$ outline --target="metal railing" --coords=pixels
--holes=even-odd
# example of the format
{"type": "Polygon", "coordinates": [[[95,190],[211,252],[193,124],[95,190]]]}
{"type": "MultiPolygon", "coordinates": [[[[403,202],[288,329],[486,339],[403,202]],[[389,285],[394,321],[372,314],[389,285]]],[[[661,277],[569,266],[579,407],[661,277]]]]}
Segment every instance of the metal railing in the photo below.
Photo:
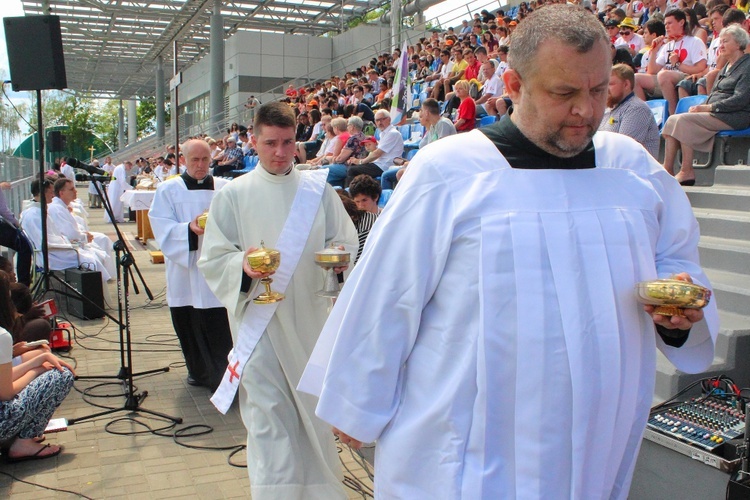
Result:
{"type": "Polygon", "coordinates": [[[11,189],[4,192],[7,204],[11,211],[18,217],[21,212],[24,200],[31,199],[30,186],[38,171],[38,161],[30,159],[17,157],[6,155],[0,155],[0,181],[11,183],[11,189]]]}

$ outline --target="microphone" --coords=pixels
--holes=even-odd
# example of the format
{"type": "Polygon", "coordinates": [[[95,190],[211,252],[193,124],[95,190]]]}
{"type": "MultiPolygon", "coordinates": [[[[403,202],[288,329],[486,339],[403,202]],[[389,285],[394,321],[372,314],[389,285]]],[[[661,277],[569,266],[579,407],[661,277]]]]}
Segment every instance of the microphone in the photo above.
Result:
{"type": "Polygon", "coordinates": [[[90,165],[83,163],[77,159],[73,158],[68,158],[67,162],[71,167],[84,170],[90,174],[104,175],[106,173],[103,169],[90,165]]]}

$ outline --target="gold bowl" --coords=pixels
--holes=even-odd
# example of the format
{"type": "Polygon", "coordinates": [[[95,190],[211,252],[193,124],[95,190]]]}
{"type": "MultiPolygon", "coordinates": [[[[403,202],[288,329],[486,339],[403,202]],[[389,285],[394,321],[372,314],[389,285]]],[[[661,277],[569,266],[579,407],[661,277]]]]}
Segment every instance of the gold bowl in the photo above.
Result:
{"type": "Polygon", "coordinates": [[[637,283],[635,287],[637,300],[641,303],[656,306],[655,313],[669,316],[682,316],[681,309],[699,309],[705,307],[710,302],[711,290],[696,284],[674,279],[662,279],[637,283]]]}
{"type": "Polygon", "coordinates": [[[208,211],[205,211],[204,213],[200,215],[197,219],[197,224],[201,229],[205,229],[206,227],[208,215],[208,211]]]}
{"type": "Polygon", "coordinates": [[[250,266],[254,271],[266,273],[276,271],[280,264],[280,252],[274,249],[266,249],[261,242],[261,248],[247,255],[247,259],[250,266]]]}

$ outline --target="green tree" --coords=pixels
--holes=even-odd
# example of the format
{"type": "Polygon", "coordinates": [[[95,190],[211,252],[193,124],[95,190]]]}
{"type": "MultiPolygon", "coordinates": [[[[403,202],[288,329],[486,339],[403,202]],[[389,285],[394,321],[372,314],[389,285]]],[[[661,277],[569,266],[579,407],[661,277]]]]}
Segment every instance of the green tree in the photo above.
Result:
{"type": "Polygon", "coordinates": [[[138,137],[140,138],[148,135],[154,132],[156,127],[156,105],[154,100],[141,100],[138,105],[137,110],[137,123],[138,137]]]}
{"type": "Polygon", "coordinates": [[[107,144],[113,147],[117,147],[118,127],[118,120],[119,100],[106,100],[98,106],[97,113],[93,125],[94,132],[107,144]]]}
{"type": "Polygon", "coordinates": [[[70,151],[77,151],[86,150],[89,146],[92,129],[91,123],[94,116],[95,108],[93,101],[88,98],[83,98],[73,95],[68,95],[63,102],[63,108],[64,114],[61,124],[69,126],[66,132],[67,138],[67,149],[70,151]]]}

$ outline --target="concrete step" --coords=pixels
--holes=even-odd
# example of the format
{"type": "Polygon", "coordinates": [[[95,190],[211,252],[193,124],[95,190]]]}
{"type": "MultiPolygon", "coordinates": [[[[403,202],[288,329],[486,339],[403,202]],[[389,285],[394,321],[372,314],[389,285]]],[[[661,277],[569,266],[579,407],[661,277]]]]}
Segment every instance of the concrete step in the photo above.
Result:
{"type": "Polygon", "coordinates": [[[704,269],[711,282],[714,293],[714,299],[719,307],[722,311],[740,314],[750,314],[750,279],[745,275],[711,269],[704,269]]]}
{"type": "Polygon", "coordinates": [[[742,187],[718,186],[715,185],[711,187],[684,187],[692,206],[696,208],[730,210],[750,212],[750,187],[742,187]]]}
{"type": "Polygon", "coordinates": [[[733,313],[719,310],[720,329],[717,338],[714,359],[710,368],[703,373],[695,374],[688,374],[678,370],[659,352],[657,356],[657,368],[654,401],[656,403],[666,400],[693,382],[702,378],[716,376],[722,374],[731,377],[741,388],[750,385],[750,364],[745,361],[750,355],[750,315],[733,313]]]}
{"type": "Polygon", "coordinates": [[[715,168],[714,186],[718,185],[735,186],[741,186],[750,187],[750,166],[746,165],[722,165],[715,168]]]}
{"type": "Polygon", "coordinates": [[[750,236],[750,213],[731,210],[694,208],[693,212],[700,225],[700,232],[702,237],[708,236],[742,240],[750,236]]]}
{"type": "Polygon", "coordinates": [[[745,241],[737,239],[731,239],[708,236],[702,236],[699,242],[699,252],[701,264],[704,268],[733,273],[746,275],[746,278],[750,280],[750,241],[745,241]]]}

